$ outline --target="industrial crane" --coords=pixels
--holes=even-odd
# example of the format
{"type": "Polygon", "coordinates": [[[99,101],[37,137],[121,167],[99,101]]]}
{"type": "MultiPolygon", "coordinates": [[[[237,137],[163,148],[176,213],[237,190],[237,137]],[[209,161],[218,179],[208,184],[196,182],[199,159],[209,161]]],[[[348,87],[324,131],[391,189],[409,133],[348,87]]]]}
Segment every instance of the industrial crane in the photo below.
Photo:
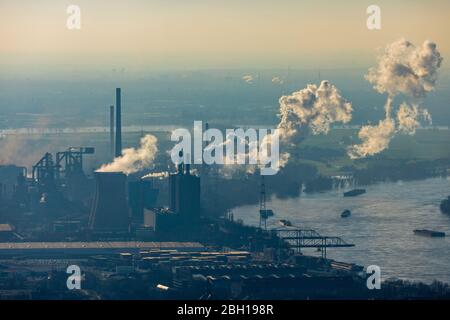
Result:
{"type": "Polygon", "coordinates": [[[83,162],[83,154],[93,154],[96,150],[92,147],[70,147],[65,151],[56,153],[56,162],[51,153],[46,153],[32,168],[32,180],[41,185],[53,184],[55,179],[59,179],[61,172],[63,172],[66,177],[75,174],[82,174],[83,162]],[[63,167],[63,171],[61,171],[63,167]]]}
{"type": "Polygon", "coordinates": [[[260,213],[259,227],[261,230],[263,223],[264,225],[264,230],[267,230],[267,219],[272,216],[274,215],[273,211],[269,209],[266,208],[266,197],[265,182],[264,175],[261,174],[261,179],[260,200],[260,206],[259,215],[260,213]]]}

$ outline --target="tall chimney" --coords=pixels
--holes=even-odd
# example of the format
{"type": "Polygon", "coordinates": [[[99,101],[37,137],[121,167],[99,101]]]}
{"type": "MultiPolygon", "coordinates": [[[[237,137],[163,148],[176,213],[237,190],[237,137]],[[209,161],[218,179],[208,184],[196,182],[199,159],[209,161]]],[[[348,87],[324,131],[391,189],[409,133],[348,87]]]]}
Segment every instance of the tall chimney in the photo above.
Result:
{"type": "Polygon", "coordinates": [[[122,152],[122,147],[121,126],[121,88],[116,88],[116,131],[115,152],[115,156],[117,157],[121,156],[122,152]]]}
{"type": "Polygon", "coordinates": [[[110,107],[110,149],[111,155],[114,159],[115,155],[115,151],[114,132],[114,107],[112,104],[110,107]]]}
{"type": "Polygon", "coordinates": [[[186,159],[187,157],[187,162],[189,163],[185,163],[185,173],[186,175],[190,175],[190,155],[188,152],[186,159]]]}

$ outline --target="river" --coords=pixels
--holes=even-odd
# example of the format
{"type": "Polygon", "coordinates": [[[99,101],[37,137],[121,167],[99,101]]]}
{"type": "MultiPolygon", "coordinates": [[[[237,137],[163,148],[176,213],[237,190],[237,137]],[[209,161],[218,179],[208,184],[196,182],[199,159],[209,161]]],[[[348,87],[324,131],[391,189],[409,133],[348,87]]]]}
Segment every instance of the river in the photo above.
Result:
{"type": "MultiPolygon", "coordinates": [[[[322,235],[342,237],[345,241],[355,244],[353,248],[332,248],[327,250],[327,257],[341,261],[356,263],[363,266],[378,265],[381,269],[383,279],[392,278],[418,280],[429,283],[434,280],[438,280],[450,283],[450,216],[441,213],[439,207],[440,201],[450,195],[450,178],[434,178],[423,180],[376,184],[365,187],[367,193],[357,197],[344,198],[342,192],[348,189],[337,189],[320,193],[307,194],[303,193],[298,198],[280,199],[273,196],[267,204],[267,209],[274,209],[275,215],[267,221],[267,228],[280,227],[279,219],[289,219],[295,227],[314,229],[322,235]],[[415,235],[413,229],[428,229],[446,232],[447,238],[432,238],[415,235]],[[340,213],[345,209],[351,209],[352,215],[347,218],[341,218],[340,213]]],[[[233,208],[234,219],[242,219],[245,224],[259,225],[258,205],[251,205],[233,208]]],[[[313,249],[303,250],[304,254],[321,255],[313,249]]]]}

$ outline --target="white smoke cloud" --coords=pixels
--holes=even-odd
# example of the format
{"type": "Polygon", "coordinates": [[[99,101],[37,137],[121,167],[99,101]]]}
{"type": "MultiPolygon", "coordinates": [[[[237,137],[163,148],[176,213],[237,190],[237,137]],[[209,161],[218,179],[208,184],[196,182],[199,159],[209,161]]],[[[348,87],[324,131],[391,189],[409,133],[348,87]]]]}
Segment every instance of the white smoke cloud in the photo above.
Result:
{"type": "Polygon", "coordinates": [[[327,133],[330,129],[330,125],[335,122],[341,122],[346,123],[350,121],[352,109],[351,103],[347,102],[340,94],[336,87],[332,85],[327,81],[322,81],[319,87],[313,84],[308,85],[307,88],[294,92],[290,95],[283,96],[279,99],[280,107],[280,121],[277,127],[276,133],[280,138],[274,136],[275,133],[270,133],[264,136],[259,142],[259,149],[255,142],[248,144],[245,140],[228,134],[223,145],[233,145],[234,141],[233,139],[237,139],[236,143],[243,146],[248,145],[245,152],[236,153],[232,158],[226,158],[229,164],[220,169],[221,175],[230,176],[243,171],[249,174],[253,174],[263,167],[261,164],[268,163],[275,160],[274,167],[281,168],[287,165],[290,155],[287,151],[279,152],[279,156],[276,160],[269,154],[265,152],[258,152],[258,150],[270,150],[273,142],[280,140],[280,150],[287,144],[298,144],[311,132],[314,134],[327,133]],[[258,159],[258,163],[254,164],[248,164],[244,167],[234,163],[249,163],[249,159],[258,159]]]}
{"type": "Polygon", "coordinates": [[[146,135],[141,138],[139,148],[127,148],[122,151],[122,156],[115,158],[112,163],[103,165],[96,171],[100,172],[122,172],[126,174],[134,173],[149,167],[152,165],[154,160],[155,160],[158,149],[157,148],[157,138],[152,135],[146,135]]]}
{"type": "Polygon", "coordinates": [[[253,83],[255,79],[253,75],[245,75],[242,77],[242,81],[243,80],[248,84],[253,84],[253,83]]]}
{"type": "Polygon", "coordinates": [[[348,154],[352,159],[364,157],[378,153],[382,151],[388,147],[391,140],[395,132],[395,124],[393,120],[389,118],[379,121],[378,125],[375,126],[371,125],[367,125],[362,127],[357,136],[363,141],[361,144],[350,147],[348,151],[348,154]]]}
{"type": "Polygon", "coordinates": [[[431,117],[427,110],[422,108],[417,100],[426,97],[427,93],[434,90],[437,79],[437,73],[443,61],[435,43],[426,40],[421,47],[416,47],[410,42],[404,39],[400,39],[386,47],[384,54],[378,60],[378,67],[370,68],[366,78],[379,93],[387,93],[388,97],[385,107],[385,120],[380,121],[377,126],[363,126],[358,135],[363,143],[348,147],[348,155],[353,159],[360,158],[375,154],[387,149],[391,140],[397,133],[415,134],[416,129],[420,127],[420,119],[431,122],[431,117]],[[404,102],[399,107],[395,115],[393,116],[393,98],[399,94],[416,101],[411,106],[404,102]]]}
{"type": "MultiPolygon", "coordinates": [[[[310,84],[305,88],[288,95],[283,96],[279,98],[280,110],[280,121],[277,127],[277,132],[281,141],[280,149],[287,145],[296,145],[306,138],[309,133],[316,134],[327,134],[332,124],[336,122],[348,123],[352,117],[352,104],[343,98],[338,90],[335,86],[324,80],[320,85],[310,84]]],[[[245,166],[246,173],[254,173],[259,168],[261,168],[261,163],[267,163],[269,160],[273,160],[269,154],[258,154],[258,146],[238,139],[236,144],[247,145],[247,150],[225,158],[227,165],[221,170],[222,174],[227,175],[240,171],[240,167],[235,163],[249,163],[246,159],[259,159],[259,163],[254,164],[250,163],[245,166]]],[[[259,150],[268,150],[274,138],[273,134],[267,134],[259,143],[259,150]]],[[[274,166],[280,168],[286,165],[290,156],[288,152],[284,151],[280,151],[277,162],[274,166]]],[[[237,137],[231,136],[227,136],[223,144],[224,146],[233,145],[237,137]]]]}
{"type": "Polygon", "coordinates": [[[431,123],[431,117],[427,109],[423,109],[416,105],[411,105],[411,106],[406,103],[402,103],[399,108],[397,113],[398,131],[410,135],[414,135],[416,131],[420,126],[419,118],[426,122],[431,123]]]}
{"type": "Polygon", "coordinates": [[[389,96],[393,97],[400,93],[410,97],[421,98],[434,89],[437,78],[437,72],[442,62],[442,58],[435,43],[426,40],[421,47],[416,47],[410,42],[404,39],[400,39],[386,47],[384,54],[378,60],[378,66],[374,68],[370,68],[369,73],[365,76],[367,80],[374,85],[374,89],[381,93],[388,93],[389,96]]]}
{"type": "Polygon", "coordinates": [[[309,134],[327,134],[332,124],[336,122],[348,123],[351,119],[352,104],[342,97],[336,87],[327,81],[322,81],[320,85],[310,84],[305,88],[295,92],[290,95],[283,96],[279,99],[280,107],[280,121],[277,128],[256,141],[250,141],[232,133],[228,133],[223,142],[219,143],[214,142],[207,145],[205,150],[217,148],[224,150],[231,150],[230,154],[225,154],[224,164],[219,171],[223,176],[231,176],[244,173],[252,174],[263,168],[270,163],[271,168],[282,168],[287,164],[290,157],[290,153],[280,150],[289,145],[297,145],[309,134]],[[278,156],[273,158],[272,147],[274,143],[278,146],[277,150],[278,156]],[[234,145],[239,152],[234,152],[234,145]]]}
{"type": "Polygon", "coordinates": [[[271,81],[272,81],[273,84],[278,85],[282,85],[284,82],[284,80],[277,76],[273,77],[271,81]]]}
{"type": "MultiPolygon", "coordinates": [[[[284,154],[278,155],[278,156],[272,153],[274,149],[279,147],[279,135],[276,136],[275,130],[265,135],[259,140],[253,141],[237,134],[234,132],[228,132],[223,142],[224,143],[211,143],[205,148],[208,150],[218,147],[225,151],[224,156],[224,165],[218,171],[225,177],[230,177],[234,175],[242,173],[253,174],[259,170],[263,170],[268,164],[272,168],[282,168],[287,162],[288,155],[284,154]]],[[[256,130],[255,131],[255,135],[257,135],[256,130]]]]}
{"type": "Polygon", "coordinates": [[[352,114],[352,107],[351,103],[344,99],[336,87],[327,81],[322,81],[319,87],[311,83],[304,89],[294,92],[290,95],[283,96],[279,99],[280,107],[280,122],[278,126],[282,140],[296,142],[300,140],[311,131],[313,134],[328,133],[330,129],[331,124],[337,122],[347,123],[351,120],[352,114]]]}
{"type": "Polygon", "coordinates": [[[161,179],[168,178],[169,176],[169,172],[165,171],[166,172],[155,172],[147,174],[141,177],[141,179],[149,179],[154,178],[161,179]]]}

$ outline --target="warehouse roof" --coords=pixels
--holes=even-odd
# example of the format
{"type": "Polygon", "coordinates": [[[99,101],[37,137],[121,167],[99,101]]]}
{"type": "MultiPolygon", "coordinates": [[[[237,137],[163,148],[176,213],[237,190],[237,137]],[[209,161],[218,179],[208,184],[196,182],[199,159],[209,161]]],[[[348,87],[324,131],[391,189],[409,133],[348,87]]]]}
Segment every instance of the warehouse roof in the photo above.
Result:
{"type": "Polygon", "coordinates": [[[162,249],[181,248],[204,249],[203,245],[197,242],[145,242],[130,241],[126,242],[16,242],[0,243],[0,250],[17,249],[25,250],[28,249],[99,249],[162,249]]]}
{"type": "Polygon", "coordinates": [[[15,229],[9,224],[0,224],[0,232],[11,232],[15,229]]]}

